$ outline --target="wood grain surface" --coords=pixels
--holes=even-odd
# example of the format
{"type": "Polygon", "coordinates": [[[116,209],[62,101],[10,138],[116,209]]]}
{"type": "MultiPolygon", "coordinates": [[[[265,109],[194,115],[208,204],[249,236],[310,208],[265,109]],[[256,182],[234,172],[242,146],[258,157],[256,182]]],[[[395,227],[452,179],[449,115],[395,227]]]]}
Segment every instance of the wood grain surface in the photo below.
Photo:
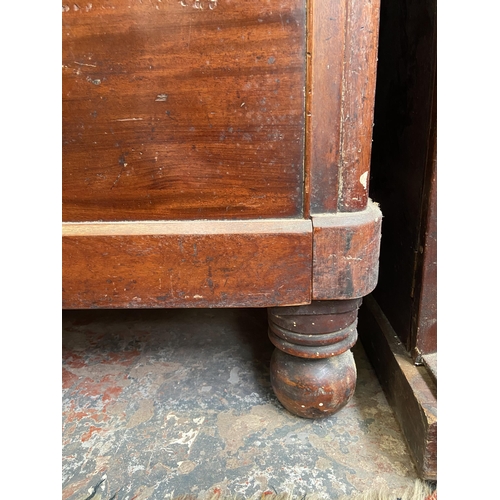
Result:
{"type": "Polygon", "coordinates": [[[273,308],[268,309],[269,338],[276,348],[271,360],[270,371],[272,387],[279,400],[288,410],[297,415],[308,418],[319,418],[334,414],[345,405],[353,395],[356,383],[356,367],[350,349],[357,341],[357,313],[361,299],[339,301],[313,302],[309,305],[295,307],[273,308]]]}
{"type": "Polygon", "coordinates": [[[310,221],[298,220],[256,221],[182,222],[83,224],[68,223],[63,226],[63,309],[94,308],[221,307],[262,307],[310,303],[311,291],[312,237],[310,221]]]}
{"type": "Polygon", "coordinates": [[[343,85],[341,157],[341,168],[339,176],[338,212],[353,212],[363,210],[368,204],[369,178],[372,143],[376,80],[378,39],[380,10],[380,0],[347,0],[346,40],[343,85]]]}
{"type": "Polygon", "coordinates": [[[351,299],[365,296],[375,288],[378,278],[378,266],[380,250],[382,215],[377,205],[370,200],[367,209],[361,212],[343,213],[313,217],[313,300],[346,299],[351,299]]]}
{"type": "Polygon", "coordinates": [[[308,71],[306,101],[306,213],[314,214],[362,211],[368,204],[369,178],[376,78],[380,0],[359,1],[355,0],[343,0],[336,2],[320,0],[311,0],[309,4],[308,31],[308,71]]]}
{"type": "Polygon", "coordinates": [[[342,78],[343,80],[346,11],[346,0],[335,2],[319,0],[310,0],[308,22],[308,71],[306,101],[306,155],[305,159],[306,177],[306,207],[311,214],[337,211],[338,177],[341,156],[342,78]]]}
{"type": "Polygon", "coordinates": [[[63,221],[165,220],[294,217],[302,214],[303,186],[305,53],[305,0],[284,0],[277,5],[267,0],[162,0],[96,0],[91,3],[63,4],[63,221]]]}
{"type": "Polygon", "coordinates": [[[65,308],[110,307],[268,307],[307,304],[314,300],[351,299],[367,294],[376,284],[381,213],[367,200],[379,1],[282,0],[278,5],[267,0],[97,0],[89,4],[63,4],[63,292],[65,308]]]}
{"type": "Polygon", "coordinates": [[[412,337],[411,345],[415,347],[414,356],[437,352],[437,166],[436,95],[434,94],[432,126],[429,136],[428,151],[429,158],[427,163],[424,181],[424,188],[422,198],[422,207],[421,226],[419,232],[419,247],[414,283],[412,319],[412,337]]]}

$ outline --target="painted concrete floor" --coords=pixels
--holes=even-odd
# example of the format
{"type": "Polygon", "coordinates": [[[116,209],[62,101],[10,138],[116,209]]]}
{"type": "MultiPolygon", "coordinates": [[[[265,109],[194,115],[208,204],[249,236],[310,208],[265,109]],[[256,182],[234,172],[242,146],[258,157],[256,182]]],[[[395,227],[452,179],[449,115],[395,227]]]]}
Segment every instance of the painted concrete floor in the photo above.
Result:
{"type": "Polygon", "coordinates": [[[353,350],[359,372],[356,392],[349,405],[331,418],[315,421],[295,417],[281,407],[270,387],[268,366],[273,347],[267,337],[266,309],[214,310],[185,310],[63,311],[63,500],[85,500],[95,485],[105,477],[98,490],[102,499],[127,500],[162,499],[190,493],[202,499],[216,492],[247,497],[269,491],[291,491],[298,496],[311,495],[318,499],[334,499],[342,495],[385,485],[396,494],[413,483],[417,477],[397,423],[359,341],[353,350]]]}

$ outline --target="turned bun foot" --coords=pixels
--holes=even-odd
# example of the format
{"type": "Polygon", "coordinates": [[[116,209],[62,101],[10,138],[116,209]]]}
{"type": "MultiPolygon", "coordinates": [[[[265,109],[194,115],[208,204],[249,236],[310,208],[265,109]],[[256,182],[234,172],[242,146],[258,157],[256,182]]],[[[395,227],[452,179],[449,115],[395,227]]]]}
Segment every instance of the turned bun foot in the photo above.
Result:
{"type": "Polygon", "coordinates": [[[270,370],[272,387],[278,399],[285,408],[296,415],[307,418],[320,418],[332,415],[345,406],[354,394],[357,373],[355,363],[350,349],[357,341],[357,313],[361,299],[351,300],[317,301],[305,306],[274,308],[269,310],[269,337],[276,348],[272,356],[270,370]]]}
{"type": "Polygon", "coordinates": [[[354,394],[356,383],[356,367],[351,351],[349,350],[337,356],[321,359],[308,359],[296,357],[275,349],[271,361],[270,371],[272,387],[278,399],[285,408],[295,415],[307,418],[320,418],[330,416],[345,406],[354,394]]]}

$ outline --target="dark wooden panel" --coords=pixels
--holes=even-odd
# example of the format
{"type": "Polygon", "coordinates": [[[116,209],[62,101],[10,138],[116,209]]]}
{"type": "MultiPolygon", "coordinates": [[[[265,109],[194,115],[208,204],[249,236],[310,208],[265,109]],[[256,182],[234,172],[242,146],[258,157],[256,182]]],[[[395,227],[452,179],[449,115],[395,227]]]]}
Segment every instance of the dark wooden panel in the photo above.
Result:
{"type": "Polygon", "coordinates": [[[349,299],[361,297],[371,292],[377,284],[382,219],[382,215],[376,203],[370,202],[365,211],[352,213],[340,213],[313,217],[313,300],[349,299]]]}
{"type": "Polygon", "coordinates": [[[387,0],[382,2],[374,136],[371,175],[370,196],[379,201],[384,217],[384,229],[381,247],[379,283],[373,293],[379,304],[408,350],[415,348],[414,315],[419,299],[416,289],[419,279],[416,275],[420,249],[425,205],[422,201],[428,199],[428,159],[432,157],[432,138],[431,129],[433,121],[432,105],[436,79],[436,0],[415,1],[407,0],[387,0]]]}
{"type": "Polygon", "coordinates": [[[68,4],[63,7],[63,217],[65,221],[101,220],[105,221],[167,219],[291,217],[302,213],[305,61],[305,1],[285,0],[277,6],[265,0],[199,0],[167,1],[97,0],[85,5],[68,4]]]}
{"type": "Polygon", "coordinates": [[[306,304],[311,301],[311,286],[312,238],[310,221],[299,220],[277,221],[239,221],[200,222],[63,224],[63,308],[118,308],[193,307],[261,307],[306,304]]]}
{"type": "Polygon", "coordinates": [[[416,337],[411,341],[415,348],[415,356],[437,352],[437,190],[436,165],[437,161],[436,152],[436,131],[434,126],[432,141],[434,143],[430,153],[428,173],[430,178],[426,186],[423,202],[423,213],[422,217],[424,224],[420,231],[421,239],[419,246],[419,260],[415,280],[415,290],[414,295],[416,299],[414,303],[412,334],[416,337]]]}

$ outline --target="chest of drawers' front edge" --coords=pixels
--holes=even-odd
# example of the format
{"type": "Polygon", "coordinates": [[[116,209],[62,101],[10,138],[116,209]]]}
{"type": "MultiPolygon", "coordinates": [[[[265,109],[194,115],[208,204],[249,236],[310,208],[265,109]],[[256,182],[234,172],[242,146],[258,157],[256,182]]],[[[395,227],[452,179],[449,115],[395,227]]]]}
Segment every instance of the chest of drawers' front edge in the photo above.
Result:
{"type": "Polygon", "coordinates": [[[275,305],[307,304],[311,301],[312,228],[310,220],[298,219],[242,221],[195,221],[63,224],[63,309],[98,308],[268,307],[275,305]]]}
{"type": "Polygon", "coordinates": [[[346,0],[335,1],[309,0],[308,6],[306,102],[305,179],[305,203],[304,212],[307,216],[318,214],[362,211],[367,207],[368,201],[376,77],[380,4],[379,0],[366,1],[346,0]]]}

